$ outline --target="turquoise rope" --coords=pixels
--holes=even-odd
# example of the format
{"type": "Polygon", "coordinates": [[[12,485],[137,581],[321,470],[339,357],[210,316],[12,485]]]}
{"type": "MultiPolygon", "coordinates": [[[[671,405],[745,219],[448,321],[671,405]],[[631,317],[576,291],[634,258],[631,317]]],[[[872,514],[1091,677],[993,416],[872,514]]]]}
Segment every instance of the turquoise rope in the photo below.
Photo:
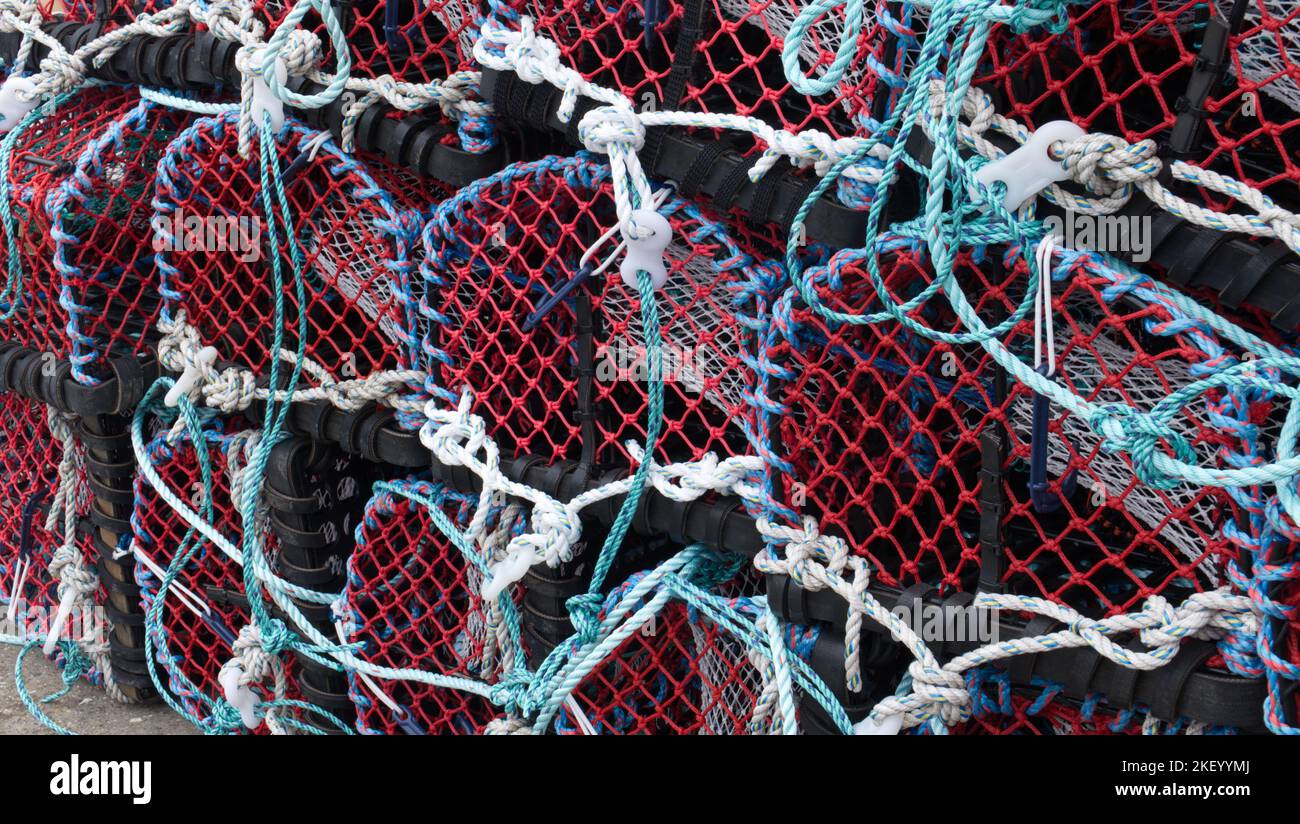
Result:
{"type": "Polygon", "coordinates": [[[6,238],[7,262],[7,283],[0,295],[0,321],[8,321],[14,317],[23,301],[23,277],[21,257],[18,246],[18,229],[16,219],[12,212],[12,189],[10,181],[13,151],[18,140],[27,129],[38,120],[45,117],[75,95],[75,91],[56,96],[51,101],[28,112],[24,117],[0,142],[0,221],[3,225],[6,238]]]}

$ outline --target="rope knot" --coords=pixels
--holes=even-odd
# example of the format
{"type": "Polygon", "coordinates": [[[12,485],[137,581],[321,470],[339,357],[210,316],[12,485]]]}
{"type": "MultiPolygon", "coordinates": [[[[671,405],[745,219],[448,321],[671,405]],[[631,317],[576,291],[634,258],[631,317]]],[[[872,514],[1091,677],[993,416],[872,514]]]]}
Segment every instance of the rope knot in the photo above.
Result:
{"type": "Polygon", "coordinates": [[[569,598],[565,603],[578,640],[583,644],[589,643],[597,638],[600,624],[599,615],[605,600],[597,593],[584,593],[569,598]]]}
{"type": "Polygon", "coordinates": [[[1181,481],[1158,467],[1158,458],[1167,455],[1166,449],[1171,450],[1175,459],[1184,463],[1194,463],[1197,459],[1196,453],[1186,437],[1155,416],[1124,406],[1110,404],[1097,409],[1090,418],[1090,426],[1102,436],[1102,447],[1110,451],[1127,453],[1137,476],[1142,482],[1154,488],[1167,490],[1177,486],[1181,481]]]}
{"type": "Polygon", "coordinates": [[[625,147],[634,152],[640,150],[644,144],[646,133],[645,127],[637,113],[628,106],[603,106],[593,109],[585,114],[579,124],[578,133],[580,140],[589,151],[600,154],[609,154],[611,146],[625,147]]]}

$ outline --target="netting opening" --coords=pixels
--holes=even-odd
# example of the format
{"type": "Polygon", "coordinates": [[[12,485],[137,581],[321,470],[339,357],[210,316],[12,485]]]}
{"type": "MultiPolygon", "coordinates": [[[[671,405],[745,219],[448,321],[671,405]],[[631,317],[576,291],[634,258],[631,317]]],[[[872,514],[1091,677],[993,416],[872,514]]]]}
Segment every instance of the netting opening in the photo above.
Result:
{"type": "MultiPolygon", "coordinates": [[[[357,549],[348,561],[348,584],[345,594],[349,642],[363,643],[357,656],[368,662],[394,668],[410,667],[442,675],[468,677],[488,682],[496,679],[500,648],[494,648],[480,594],[484,574],[439,529],[426,508],[391,492],[379,492],[371,501],[357,533],[357,549]]],[[[350,673],[350,692],[357,711],[357,730],[367,733],[477,734],[499,713],[488,700],[467,692],[411,681],[366,682],[350,673]]],[[[426,483],[412,488],[428,496],[451,522],[463,528],[473,508],[469,500],[426,483]]]]}
{"type": "Polygon", "coordinates": [[[51,262],[55,255],[55,241],[50,218],[45,209],[47,198],[66,181],[88,145],[129,112],[139,99],[134,90],[111,87],[97,87],[75,92],[45,116],[37,118],[16,139],[7,169],[14,237],[8,239],[17,254],[8,257],[7,282],[13,284],[0,303],[5,319],[0,320],[0,334],[7,340],[66,359],[72,348],[66,331],[68,312],[60,302],[59,284],[51,262]]]}
{"type": "MultiPolygon", "coordinates": [[[[210,713],[207,700],[223,697],[219,676],[222,667],[235,656],[234,645],[239,632],[251,621],[241,565],[210,542],[205,540],[178,571],[163,599],[161,624],[150,628],[158,674],[165,688],[196,718],[205,719],[210,713]]],[[[136,580],[146,613],[158,596],[163,576],[179,553],[195,545],[188,522],[159,495],[143,476],[137,474],[132,522],[136,580]]],[[[201,505],[205,490],[196,449],[187,438],[169,445],[164,431],[148,442],[148,454],[165,485],[193,507],[201,505]]],[[[231,450],[242,449],[242,438],[212,432],[205,437],[213,473],[210,491],[213,508],[212,524],[238,548],[242,539],[242,520],[231,494],[231,450]]],[[[275,555],[276,539],[265,521],[260,522],[268,555],[275,555]]]]}

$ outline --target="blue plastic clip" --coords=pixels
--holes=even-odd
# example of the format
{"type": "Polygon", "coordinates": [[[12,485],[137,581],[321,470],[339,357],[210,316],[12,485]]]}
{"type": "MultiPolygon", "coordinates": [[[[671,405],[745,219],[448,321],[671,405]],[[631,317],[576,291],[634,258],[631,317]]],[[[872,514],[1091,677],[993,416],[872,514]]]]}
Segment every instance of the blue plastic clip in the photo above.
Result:
{"type": "MultiPolygon", "coordinates": [[[[1071,469],[1060,482],[1060,495],[1052,494],[1047,477],[1048,473],[1050,402],[1045,396],[1035,394],[1032,407],[1030,464],[1029,469],[1029,488],[1031,503],[1036,512],[1049,513],[1059,509],[1064,499],[1073,496],[1077,485],[1077,473],[1071,469]]],[[[1053,377],[1047,364],[1041,364],[1035,371],[1047,378],[1053,377]]]]}
{"type": "Polygon", "coordinates": [[[571,279],[561,285],[557,290],[542,301],[533,312],[525,320],[522,326],[522,331],[528,334],[547,315],[575,289],[587,281],[594,269],[588,265],[582,267],[571,279]]]}

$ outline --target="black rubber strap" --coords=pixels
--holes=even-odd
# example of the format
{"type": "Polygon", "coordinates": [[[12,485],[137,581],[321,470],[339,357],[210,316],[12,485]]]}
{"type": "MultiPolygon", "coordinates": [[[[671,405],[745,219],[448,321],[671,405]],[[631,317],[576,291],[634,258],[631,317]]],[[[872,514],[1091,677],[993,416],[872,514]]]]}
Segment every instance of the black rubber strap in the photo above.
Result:
{"type": "Polygon", "coordinates": [[[750,183],[749,172],[759,160],[759,155],[755,154],[745,158],[734,167],[724,179],[713,197],[713,205],[721,213],[730,212],[737,198],[746,185],[750,183]]]}
{"type": "MultiPolygon", "coordinates": [[[[685,0],[672,63],[663,85],[663,94],[659,104],[666,110],[679,109],[695,59],[696,49],[703,34],[711,4],[705,0],[685,0]]],[[[643,166],[652,173],[658,161],[667,127],[663,126],[649,129],[640,155],[643,166]]]]}
{"type": "Polygon", "coordinates": [[[697,195],[721,156],[728,152],[731,147],[723,140],[706,143],[690,165],[687,172],[679,182],[677,191],[682,197],[693,198],[697,195]]]}
{"type": "Polygon", "coordinates": [[[1294,253],[1289,247],[1279,241],[1275,241],[1255,255],[1244,260],[1241,266],[1233,275],[1227,286],[1220,293],[1220,298],[1227,307],[1235,309],[1241,306],[1273,267],[1279,262],[1294,253]]]}

